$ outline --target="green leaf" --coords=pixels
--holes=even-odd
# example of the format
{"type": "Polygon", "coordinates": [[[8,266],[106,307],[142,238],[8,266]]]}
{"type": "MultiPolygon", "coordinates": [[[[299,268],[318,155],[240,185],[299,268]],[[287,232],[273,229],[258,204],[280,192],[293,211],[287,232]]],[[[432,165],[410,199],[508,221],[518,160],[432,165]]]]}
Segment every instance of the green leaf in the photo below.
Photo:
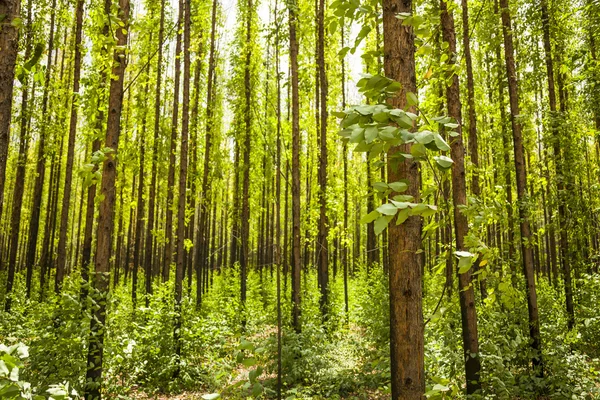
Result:
{"type": "Polygon", "coordinates": [[[439,166],[444,169],[447,169],[451,167],[453,163],[454,163],[452,159],[446,156],[441,155],[439,156],[434,156],[434,159],[439,166]]]}
{"type": "Polygon", "coordinates": [[[207,400],[212,400],[220,398],[220,394],[218,393],[211,393],[213,394],[208,394],[202,395],[202,399],[207,400]]]}
{"type": "Polygon", "coordinates": [[[413,157],[424,157],[428,154],[424,145],[420,143],[416,143],[411,146],[410,153],[413,157]]]}
{"type": "Polygon", "coordinates": [[[377,138],[378,134],[378,130],[376,126],[370,126],[365,129],[365,139],[366,143],[370,143],[377,138]]]}
{"type": "Polygon", "coordinates": [[[386,216],[382,215],[380,217],[375,220],[374,227],[374,231],[376,235],[380,235],[387,226],[389,222],[389,220],[386,216]]]}
{"type": "Polygon", "coordinates": [[[408,188],[408,184],[404,182],[392,182],[387,185],[394,191],[397,192],[403,192],[407,190],[408,188]]]}
{"type": "Polygon", "coordinates": [[[439,150],[444,151],[449,151],[450,149],[450,147],[444,139],[438,134],[440,133],[436,133],[435,135],[434,133],[434,140],[436,145],[439,150]]]}
{"type": "Polygon", "coordinates": [[[394,215],[396,214],[398,210],[393,204],[387,203],[380,206],[376,209],[380,214],[387,215],[394,215]]]}
{"type": "Polygon", "coordinates": [[[378,191],[381,192],[382,192],[386,191],[389,187],[387,183],[383,182],[376,182],[373,184],[373,188],[378,191]]]}
{"type": "Polygon", "coordinates": [[[406,94],[407,102],[409,106],[415,106],[418,104],[418,100],[416,95],[415,94],[411,92],[407,92],[406,94]]]}
{"type": "Polygon", "coordinates": [[[376,210],[374,210],[364,216],[360,219],[359,223],[364,224],[370,223],[371,222],[378,218],[380,215],[378,211],[376,210]]]}
{"type": "Polygon", "coordinates": [[[400,225],[401,224],[407,220],[411,213],[411,211],[409,207],[402,209],[398,214],[397,216],[396,225],[400,225]]]}
{"type": "Polygon", "coordinates": [[[263,391],[263,388],[261,384],[257,382],[253,385],[252,390],[252,395],[253,397],[257,397],[261,395],[263,391]]]}

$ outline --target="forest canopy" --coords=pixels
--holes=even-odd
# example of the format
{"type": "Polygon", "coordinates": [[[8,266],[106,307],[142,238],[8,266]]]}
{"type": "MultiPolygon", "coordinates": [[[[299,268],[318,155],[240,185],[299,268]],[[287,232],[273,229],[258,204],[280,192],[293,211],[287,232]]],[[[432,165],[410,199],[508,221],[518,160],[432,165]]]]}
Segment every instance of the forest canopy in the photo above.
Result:
{"type": "Polygon", "coordinates": [[[409,399],[600,399],[600,0],[0,0],[0,399],[409,399]]]}

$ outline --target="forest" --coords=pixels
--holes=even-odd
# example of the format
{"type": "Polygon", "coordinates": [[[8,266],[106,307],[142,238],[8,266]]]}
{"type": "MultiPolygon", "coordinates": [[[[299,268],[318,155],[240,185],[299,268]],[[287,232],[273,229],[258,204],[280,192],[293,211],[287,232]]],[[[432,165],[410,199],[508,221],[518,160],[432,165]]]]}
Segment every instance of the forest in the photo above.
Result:
{"type": "Polygon", "coordinates": [[[182,399],[437,399],[600,399],[600,0],[0,0],[0,400],[182,399]]]}

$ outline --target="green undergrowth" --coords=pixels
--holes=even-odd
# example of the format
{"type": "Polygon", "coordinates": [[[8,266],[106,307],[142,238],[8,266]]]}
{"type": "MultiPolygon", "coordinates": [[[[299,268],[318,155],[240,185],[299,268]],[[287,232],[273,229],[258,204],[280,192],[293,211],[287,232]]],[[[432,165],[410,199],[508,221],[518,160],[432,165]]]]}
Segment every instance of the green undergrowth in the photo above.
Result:
{"type": "MultiPolygon", "coordinates": [[[[211,393],[227,399],[276,398],[277,354],[276,271],[266,268],[249,274],[246,310],[242,312],[239,300],[239,276],[234,269],[213,274],[211,289],[203,296],[201,308],[196,307],[195,287],[184,286],[183,323],[181,334],[183,345],[180,359],[174,354],[173,331],[173,282],[157,284],[146,305],[146,297],[139,294],[135,310],[132,303],[130,282],[115,287],[110,298],[105,344],[104,387],[107,399],[166,398],[182,393],[185,398],[198,398],[211,393]]],[[[568,332],[561,287],[551,287],[543,277],[537,282],[545,367],[545,378],[539,378],[531,371],[526,306],[524,287],[513,288],[508,277],[488,276],[488,299],[477,298],[483,393],[473,398],[498,399],[600,399],[600,276],[586,275],[575,282],[577,328],[568,332]]],[[[290,281],[281,280],[283,327],[282,351],[283,399],[390,399],[389,325],[388,283],[380,268],[357,268],[349,279],[349,316],[344,311],[343,281],[341,275],[332,280],[330,312],[325,322],[319,311],[316,275],[311,269],[302,279],[302,332],[296,333],[291,326],[290,281]]],[[[80,301],[79,278],[76,273],[69,277],[60,296],[49,292],[44,302],[24,299],[23,276],[18,276],[12,314],[0,313],[0,342],[8,346],[22,343],[28,347],[28,357],[24,358],[19,379],[30,384],[35,393],[44,393],[54,385],[67,383],[79,393],[84,385],[87,335],[90,317],[88,300],[80,301]]],[[[425,360],[428,398],[463,398],[464,381],[460,313],[456,291],[449,297],[443,290],[443,275],[427,272],[424,284],[425,360]]],[[[143,294],[143,282],[141,274],[138,293],[143,294]]]]}

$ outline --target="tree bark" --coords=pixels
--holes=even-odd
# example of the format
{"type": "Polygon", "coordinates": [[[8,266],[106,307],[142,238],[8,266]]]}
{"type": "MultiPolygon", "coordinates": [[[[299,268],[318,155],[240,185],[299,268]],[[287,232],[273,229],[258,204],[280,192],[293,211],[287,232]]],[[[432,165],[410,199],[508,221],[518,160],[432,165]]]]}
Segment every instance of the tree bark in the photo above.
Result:
{"type": "MultiPolygon", "coordinates": [[[[109,292],[110,270],[109,271],[114,219],[114,212],[116,200],[116,193],[115,186],[117,169],[115,156],[118,151],[119,138],[120,134],[124,76],[126,65],[127,30],[129,29],[129,0],[119,0],[119,17],[123,24],[122,29],[116,29],[117,44],[115,48],[112,67],[110,88],[108,106],[108,115],[106,131],[105,147],[113,149],[113,153],[108,154],[103,166],[101,189],[103,200],[100,204],[98,219],[97,249],[95,263],[94,297],[96,308],[91,319],[86,374],[85,398],[89,400],[101,399],[101,392],[103,368],[104,340],[106,313],[106,306],[109,292]]],[[[110,12],[111,0],[105,0],[105,10],[107,17],[110,12]]]]}
{"type": "Polygon", "coordinates": [[[514,51],[510,12],[508,6],[508,0],[500,0],[501,15],[503,31],[506,68],[507,70],[513,139],[516,176],[516,180],[520,222],[521,240],[521,250],[523,258],[523,268],[527,286],[527,295],[530,337],[532,341],[531,346],[534,351],[532,361],[534,368],[539,375],[543,375],[543,369],[536,287],[533,262],[533,252],[530,245],[531,233],[528,212],[526,208],[527,192],[527,178],[525,168],[524,148],[521,124],[519,120],[520,111],[518,95],[518,87],[514,56],[514,51]]]}
{"type": "Polygon", "coordinates": [[[81,61],[82,57],[81,53],[84,0],[78,0],[76,5],[74,59],[73,87],[68,140],[67,149],[67,157],[65,169],[65,177],[62,204],[56,269],[55,282],[55,292],[60,292],[65,272],[67,257],[67,246],[68,220],[70,213],[70,208],[75,145],[77,129],[77,119],[79,104],[79,92],[81,69],[81,61]]]}
{"type": "Polygon", "coordinates": [[[292,127],[292,270],[291,274],[292,282],[292,323],[296,332],[301,332],[301,302],[300,281],[301,277],[300,230],[300,138],[299,118],[298,57],[298,43],[296,35],[297,21],[297,2],[293,0],[288,4],[289,18],[289,51],[291,74],[290,73],[291,87],[292,127]]]}
{"type": "MultiPolygon", "coordinates": [[[[412,216],[400,225],[393,224],[389,226],[389,239],[390,269],[389,285],[390,299],[390,332],[392,399],[421,399],[425,390],[424,373],[424,335],[422,305],[422,259],[417,252],[421,249],[422,222],[420,217],[412,216]]],[[[408,92],[416,93],[415,58],[414,34],[412,26],[402,26],[402,21],[396,17],[398,13],[412,13],[412,0],[383,0],[384,70],[386,76],[399,82],[403,86],[398,95],[388,100],[393,107],[402,108],[406,107],[406,96],[408,92]]],[[[414,196],[415,202],[419,202],[420,190],[420,181],[419,164],[410,158],[399,162],[396,168],[390,163],[388,167],[388,179],[392,182],[406,179],[409,187],[406,194],[414,196]]],[[[396,153],[410,153],[410,145],[403,145],[389,150],[388,159],[392,159],[396,153]]]]}
{"type": "MultiPolygon", "coordinates": [[[[451,157],[454,162],[452,166],[452,194],[454,206],[453,210],[456,246],[457,251],[468,251],[465,242],[469,229],[468,220],[461,207],[467,206],[466,183],[464,159],[464,147],[462,139],[462,123],[459,78],[455,73],[452,78],[452,82],[446,89],[448,115],[456,120],[458,124],[457,131],[459,135],[451,140],[451,157]]],[[[465,371],[467,390],[467,395],[472,395],[481,389],[480,379],[481,363],[479,352],[477,317],[474,291],[471,281],[471,273],[468,269],[465,273],[458,272],[459,290],[459,299],[461,311],[463,349],[465,362],[465,371]]],[[[441,14],[442,34],[444,41],[449,44],[447,52],[451,64],[456,58],[456,43],[454,19],[445,0],[441,0],[440,4],[441,14]]],[[[481,262],[477,256],[475,263],[481,262]]]]}

